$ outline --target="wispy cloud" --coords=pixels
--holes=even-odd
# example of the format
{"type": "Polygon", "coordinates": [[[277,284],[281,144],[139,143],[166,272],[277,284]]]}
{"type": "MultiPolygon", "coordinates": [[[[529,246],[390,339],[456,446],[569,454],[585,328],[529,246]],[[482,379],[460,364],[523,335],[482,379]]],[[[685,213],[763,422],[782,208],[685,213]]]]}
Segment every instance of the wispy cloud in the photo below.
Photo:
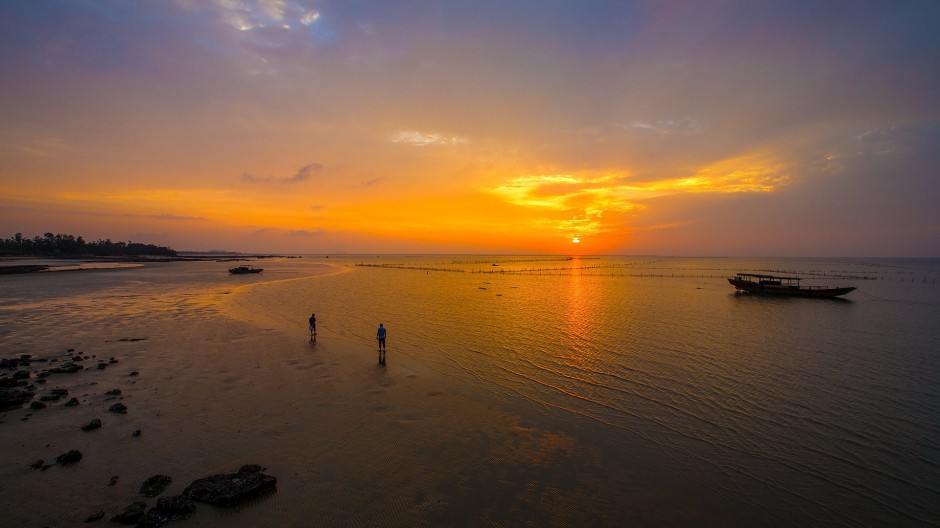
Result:
{"type": "Polygon", "coordinates": [[[392,134],[390,139],[393,143],[404,144],[421,147],[432,145],[459,145],[467,143],[466,138],[454,136],[447,136],[436,133],[425,133],[413,130],[398,131],[392,134]]]}
{"type": "Polygon", "coordinates": [[[322,236],[326,234],[326,230],[322,228],[316,228],[312,230],[305,229],[288,231],[286,235],[290,237],[301,238],[307,238],[311,237],[322,236]]]}
{"type": "Polygon", "coordinates": [[[46,158],[58,156],[63,154],[70,150],[69,144],[63,139],[52,137],[34,138],[27,144],[19,145],[16,149],[30,157],[41,158],[46,158]]]}
{"type": "Polygon", "coordinates": [[[242,179],[249,182],[254,183],[272,183],[275,179],[271,177],[256,176],[247,172],[242,174],[242,179]]]}
{"type": "Polygon", "coordinates": [[[198,0],[177,0],[178,4],[189,9],[200,8],[215,11],[225,24],[240,31],[250,31],[274,27],[284,29],[290,29],[296,24],[308,26],[318,21],[321,16],[319,11],[309,9],[295,1],[285,0],[215,0],[211,3],[198,0]]]}
{"type": "Polygon", "coordinates": [[[198,216],[189,216],[170,214],[157,214],[153,215],[144,215],[145,218],[149,218],[161,220],[176,221],[202,221],[207,220],[207,218],[198,216]]]}
{"type": "Polygon", "coordinates": [[[285,183],[295,183],[308,180],[311,174],[315,172],[319,172],[323,170],[323,166],[318,163],[311,163],[299,169],[296,174],[287,179],[285,183]]]}
{"type": "Polygon", "coordinates": [[[630,125],[632,128],[639,129],[663,135],[690,135],[699,133],[703,127],[698,120],[691,117],[683,117],[679,118],[664,119],[651,122],[641,121],[633,121],[630,125]]]}
{"type": "Polygon", "coordinates": [[[324,167],[318,163],[312,163],[302,167],[293,175],[289,177],[278,178],[267,176],[257,176],[247,172],[242,175],[243,180],[253,183],[268,183],[291,184],[299,183],[309,180],[311,174],[322,171],[324,167]]]}
{"type": "Polygon", "coordinates": [[[361,186],[366,188],[374,186],[379,184],[385,181],[388,178],[382,177],[378,177],[367,181],[363,183],[362,184],[361,186]]]}

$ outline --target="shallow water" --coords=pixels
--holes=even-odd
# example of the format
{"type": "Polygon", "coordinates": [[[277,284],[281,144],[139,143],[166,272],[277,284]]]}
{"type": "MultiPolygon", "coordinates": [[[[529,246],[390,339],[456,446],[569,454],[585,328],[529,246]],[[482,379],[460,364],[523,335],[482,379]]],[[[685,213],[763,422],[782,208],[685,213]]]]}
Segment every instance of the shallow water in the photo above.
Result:
{"type": "MultiPolygon", "coordinates": [[[[351,343],[366,359],[375,353],[374,329],[381,321],[389,330],[389,368],[403,365],[440,388],[518,417],[519,425],[569,438],[591,456],[570,455],[566,464],[529,474],[527,487],[543,485],[578,503],[555,507],[596,509],[623,510],[624,518],[665,525],[927,525],[940,523],[940,358],[940,289],[940,260],[705,259],[653,258],[372,257],[280,259],[260,263],[266,271],[258,276],[227,276],[224,263],[169,263],[122,270],[67,272],[44,276],[0,277],[0,343],[4,357],[18,352],[27,328],[84,318],[86,336],[130,337],[128,321],[183,318],[195,312],[236,317],[269,331],[306,338],[306,317],[317,311],[319,354],[334,342],[351,343]],[[841,300],[761,297],[735,293],[724,278],[738,271],[799,274],[815,285],[854,285],[860,289],[841,300]],[[657,510],[653,518],[630,512],[634,508],[657,510]],[[344,273],[322,276],[324,263],[344,273]]],[[[466,477],[478,484],[451,495],[449,524],[474,524],[457,516],[476,501],[498,501],[492,490],[510,489],[512,484],[482,486],[501,462],[490,460],[491,472],[466,477]]],[[[544,496],[533,504],[490,510],[503,525],[523,525],[550,500],[544,496]]],[[[327,525],[397,524],[388,511],[340,521],[326,517],[327,525]]],[[[428,453],[442,471],[462,465],[465,448],[428,453]]],[[[287,511],[311,505],[278,502],[276,508],[287,518],[298,518],[287,511]]],[[[457,418],[435,422],[454,429],[473,426],[457,418]]],[[[508,449],[504,456],[517,458],[528,451],[508,449]]]]}
{"type": "Polygon", "coordinates": [[[718,502],[725,522],[758,521],[776,524],[917,525],[939,523],[940,485],[940,358],[940,294],[938,261],[866,261],[613,258],[562,260],[384,257],[348,261],[360,265],[351,273],[270,290],[268,311],[285,317],[317,309],[321,332],[345,334],[368,344],[379,321],[389,328],[389,357],[407,356],[452,382],[472,385],[487,398],[537,424],[570,432],[606,453],[608,462],[645,475],[645,486],[675,491],[676,507],[697,511],[699,502],[718,502]],[[768,298],[736,293],[724,279],[739,270],[800,274],[816,285],[855,285],[860,289],[843,299],[768,298]]]}

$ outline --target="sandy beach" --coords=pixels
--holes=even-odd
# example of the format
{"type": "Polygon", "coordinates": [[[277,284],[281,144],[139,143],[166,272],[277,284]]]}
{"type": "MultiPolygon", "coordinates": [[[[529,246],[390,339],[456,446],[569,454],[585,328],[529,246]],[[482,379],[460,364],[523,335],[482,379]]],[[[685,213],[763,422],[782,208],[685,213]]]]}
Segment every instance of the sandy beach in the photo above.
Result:
{"type": "Polygon", "coordinates": [[[101,525],[140,497],[140,485],[150,476],[163,473],[174,479],[162,495],[175,495],[196,478],[237,470],[242,464],[259,464],[278,479],[278,491],[229,510],[199,504],[195,516],[173,526],[379,526],[584,525],[618,525],[628,519],[650,525],[673,520],[666,511],[649,510],[650,501],[622,475],[608,473],[598,454],[563,433],[542,429],[476,399],[397,354],[391,338],[386,368],[378,366],[374,347],[338,334],[322,318],[316,343],[309,342],[301,312],[295,325],[256,313],[251,294],[262,285],[204,291],[75,299],[61,317],[31,318],[27,312],[8,313],[3,345],[3,359],[31,355],[29,370],[33,373],[77,359],[85,368],[73,374],[53,374],[36,386],[36,401],[55,387],[67,390],[68,395],[42,409],[20,408],[0,412],[0,470],[5,484],[0,513],[10,526],[73,526],[102,511],[101,525]],[[67,466],[55,464],[56,456],[74,449],[84,454],[80,462],[67,466]],[[98,417],[102,428],[85,432],[80,427],[98,417]],[[107,411],[116,401],[127,405],[126,415],[107,411]],[[51,466],[44,470],[31,467],[38,459],[51,466]],[[64,406],[74,396],[80,405],[64,406]],[[120,396],[105,394],[119,388],[120,396]]]}

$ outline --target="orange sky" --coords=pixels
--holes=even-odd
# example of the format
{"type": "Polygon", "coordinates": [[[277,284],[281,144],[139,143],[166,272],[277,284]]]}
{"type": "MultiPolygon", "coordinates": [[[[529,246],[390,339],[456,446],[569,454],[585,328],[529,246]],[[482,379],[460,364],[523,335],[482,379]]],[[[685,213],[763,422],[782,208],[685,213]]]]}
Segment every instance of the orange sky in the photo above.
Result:
{"type": "Polygon", "coordinates": [[[176,249],[295,253],[582,253],[705,255],[940,256],[938,80],[938,9],[935,3],[818,5],[814,2],[611,2],[425,3],[183,0],[135,3],[91,1],[7,2],[0,6],[0,57],[8,74],[0,88],[1,237],[57,232],[168,245],[176,249]]]}

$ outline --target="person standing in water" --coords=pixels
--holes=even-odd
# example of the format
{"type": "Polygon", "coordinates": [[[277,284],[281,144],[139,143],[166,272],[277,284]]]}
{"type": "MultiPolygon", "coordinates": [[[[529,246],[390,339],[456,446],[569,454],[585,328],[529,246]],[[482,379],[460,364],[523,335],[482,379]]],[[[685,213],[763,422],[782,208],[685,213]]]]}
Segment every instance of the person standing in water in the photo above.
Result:
{"type": "Polygon", "coordinates": [[[386,340],[386,336],[387,332],[385,328],[381,322],[377,330],[377,336],[379,351],[379,365],[385,365],[386,340]]]}
{"type": "Polygon", "coordinates": [[[313,341],[316,335],[316,320],[315,313],[312,313],[309,319],[310,340],[313,341]]]}

